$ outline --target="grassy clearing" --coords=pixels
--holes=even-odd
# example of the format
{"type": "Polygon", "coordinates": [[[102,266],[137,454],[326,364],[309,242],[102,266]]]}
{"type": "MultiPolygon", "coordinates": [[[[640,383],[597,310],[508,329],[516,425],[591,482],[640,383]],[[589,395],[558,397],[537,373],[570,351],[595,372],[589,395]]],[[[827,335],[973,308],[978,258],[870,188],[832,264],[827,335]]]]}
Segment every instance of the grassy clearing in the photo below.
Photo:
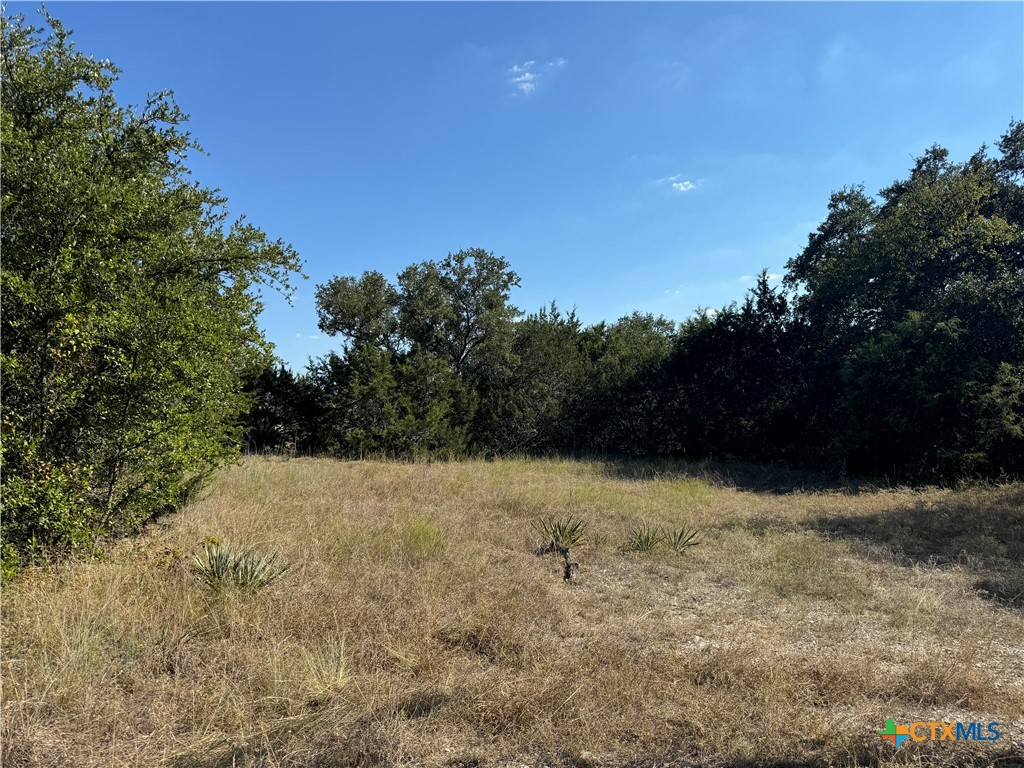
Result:
{"type": "Polygon", "coordinates": [[[1024,743],[1024,488],[869,492],[793,490],[809,479],[775,477],[761,470],[727,476],[707,467],[541,460],[419,464],[252,459],[224,473],[204,498],[135,541],[119,543],[106,559],[28,573],[5,589],[3,604],[3,766],[684,765],[1012,764],[1024,743]],[[291,565],[282,577],[256,592],[207,589],[192,565],[208,538],[291,565]],[[887,716],[906,723],[922,720],[998,720],[1005,736],[994,744],[926,742],[893,749],[874,734],[887,716]],[[564,583],[559,559],[533,555],[540,542],[535,521],[571,516],[586,522],[576,580],[564,583]],[[700,530],[700,545],[675,552],[665,540],[643,553],[627,545],[637,527],[700,530]]]}

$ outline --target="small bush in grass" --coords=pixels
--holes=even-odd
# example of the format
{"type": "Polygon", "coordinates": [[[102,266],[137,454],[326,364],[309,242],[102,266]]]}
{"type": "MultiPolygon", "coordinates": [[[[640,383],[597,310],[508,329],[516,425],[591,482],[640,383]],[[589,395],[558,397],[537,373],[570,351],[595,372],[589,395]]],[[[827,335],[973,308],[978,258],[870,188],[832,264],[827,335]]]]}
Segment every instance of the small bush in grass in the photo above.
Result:
{"type": "Polygon", "coordinates": [[[204,544],[205,559],[197,555],[194,561],[194,570],[199,580],[218,593],[231,586],[250,594],[254,594],[278,579],[288,570],[289,566],[285,565],[281,566],[275,564],[276,555],[267,556],[246,550],[235,550],[222,546],[215,541],[207,540],[204,544]]]}
{"type": "Polygon", "coordinates": [[[631,529],[627,542],[628,548],[640,552],[649,552],[661,541],[664,536],[664,532],[660,527],[656,527],[645,524],[640,524],[631,529]]]}
{"type": "Polygon", "coordinates": [[[698,529],[688,529],[684,527],[677,529],[664,529],[664,536],[665,539],[674,551],[680,554],[687,549],[696,546],[700,543],[700,539],[697,538],[699,533],[698,529]]]}
{"type": "Polygon", "coordinates": [[[563,519],[548,518],[538,521],[535,525],[535,529],[547,539],[560,547],[575,547],[582,541],[585,528],[585,522],[570,515],[563,519]]]}

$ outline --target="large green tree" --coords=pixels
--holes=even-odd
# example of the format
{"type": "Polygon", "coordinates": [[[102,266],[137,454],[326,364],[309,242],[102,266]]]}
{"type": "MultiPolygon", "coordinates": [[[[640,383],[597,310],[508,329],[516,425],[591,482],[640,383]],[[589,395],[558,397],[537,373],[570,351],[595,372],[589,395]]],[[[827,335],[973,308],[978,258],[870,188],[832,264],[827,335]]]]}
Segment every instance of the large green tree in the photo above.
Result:
{"type": "Polygon", "coordinates": [[[237,450],[237,417],[247,404],[240,378],[269,352],[255,321],[262,286],[288,291],[288,277],[299,268],[293,249],[241,220],[229,222],[222,196],[190,180],[186,161],[196,146],[169,91],[154,93],[140,109],[120,106],[112,91],[119,72],[112,64],[79,53],[59,21],[45,14],[46,28],[35,27],[19,16],[5,16],[2,23],[2,196],[3,534],[7,556],[125,532],[150,515],[175,503],[190,486],[237,450]]]}
{"type": "Polygon", "coordinates": [[[325,333],[341,336],[353,344],[366,344],[396,352],[406,352],[415,349],[431,354],[444,361],[459,375],[480,378],[505,370],[510,360],[513,334],[511,323],[522,313],[509,302],[511,289],[519,285],[519,278],[505,259],[477,247],[449,254],[442,261],[428,261],[409,266],[398,277],[394,286],[378,271],[367,271],[361,277],[338,276],[317,287],[316,293],[320,327],[325,333]]]}
{"type": "Polygon", "coordinates": [[[480,248],[472,248],[449,254],[442,261],[426,261],[404,269],[394,285],[376,270],[358,277],[340,276],[316,288],[320,330],[346,339],[343,373],[348,396],[363,404],[333,411],[342,418],[334,443],[342,452],[412,454],[434,447],[449,453],[464,452],[475,436],[477,443],[494,423],[499,405],[497,396],[516,364],[514,321],[521,313],[510,302],[511,289],[519,284],[519,278],[504,259],[480,248]],[[372,424],[361,423],[372,416],[372,424]]]}
{"type": "Polygon", "coordinates": [[[789,263],[789,283],[798,290],[797,311],[803,330],[807,369],[796,406],[807,425],[806,442],[822,445],[835,461],[861,471],[909,474],[920,477],[948,477],[1022,471],[1020,442],[1024,425],[1024,210],[1021,204],[1024,125],[1013,122],[993,158],[984,147],[965,163],[950,162],[946,149],[934,146],[915,162],[908,178],[896,181],[872,200],[860,189],[847,189],[833,195],[826,219],[810,237],[807,248],[789,263]]]}

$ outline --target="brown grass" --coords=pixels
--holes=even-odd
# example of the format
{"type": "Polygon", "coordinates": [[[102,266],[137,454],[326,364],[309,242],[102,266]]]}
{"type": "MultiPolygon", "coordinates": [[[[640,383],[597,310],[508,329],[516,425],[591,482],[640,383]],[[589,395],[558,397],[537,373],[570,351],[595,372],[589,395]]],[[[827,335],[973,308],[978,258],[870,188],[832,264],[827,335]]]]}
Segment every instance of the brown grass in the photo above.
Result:
{"type": "Polygon", "coordinates": [[[134,541],[112,546],[107,558],[25,573],[3,594],[3,766],[406,766],[843,765],[1011,765],[1024,749],[1024,491],[1020,485],[961,491],[794,491],[694,467],[544,460],[418,464],[252,459],[222,474],[205,498],[134,541]],[[189,564],[206,537],[282,558],[293,567],[258,595],[213,594],[194,578],[189,564]],[[888,716],[904,724],[920,720],[1000,721],[1004,736],[997,743],[925,742],[894,749],[875,734],[888,716]],[[536,519],[571,514],[586,520],[589,544],[571,552],[581,565],[577,580],[566,584],[558,556],[537,557],[536,519]],[[663,544],[648,554],[623,550],[629,529],[639,524],[702,528],[702,544],[679,555],[663,544]]]}

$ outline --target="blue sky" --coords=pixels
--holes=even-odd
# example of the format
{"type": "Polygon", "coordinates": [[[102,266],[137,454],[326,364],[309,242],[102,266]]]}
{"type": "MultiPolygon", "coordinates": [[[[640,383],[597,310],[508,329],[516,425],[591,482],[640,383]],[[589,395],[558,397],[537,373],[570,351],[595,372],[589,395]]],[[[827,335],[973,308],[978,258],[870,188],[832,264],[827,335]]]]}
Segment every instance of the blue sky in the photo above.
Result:
{"type": "MultiPolygon", "coordinates": [[[[999,138],[1013,118],[1024,119],[1024,3],[754,3],[603,4],[53,3],[47,8],[73,30],[79,50],[113,60],[124,72],[116,90],[122,102],[139,103],[148,91],[172,88],[209,156],[194,158],[194,177],[228,196],[230,210],[294,245],[307,264],[292,307],[269,295],[261,322],[279,355],[295,368],[341,344],[317,330],[313,290],[331,276],[376,269],[392,277],[406,265],[479,246],[507,257],[523,280],[513,302],[530,312],[554,298],[590,323],[642,309],[682,321],[698,306],[716,306],[741,298],[759,268],[780,274],[824,214],[830,191],[861,182],[872,192],[904,175],[916,156],[933,142],[947,146],[958,160],[999,138]]],[[[11,2],[8,9],[34,16],[34,5],[11,2]]]]}

